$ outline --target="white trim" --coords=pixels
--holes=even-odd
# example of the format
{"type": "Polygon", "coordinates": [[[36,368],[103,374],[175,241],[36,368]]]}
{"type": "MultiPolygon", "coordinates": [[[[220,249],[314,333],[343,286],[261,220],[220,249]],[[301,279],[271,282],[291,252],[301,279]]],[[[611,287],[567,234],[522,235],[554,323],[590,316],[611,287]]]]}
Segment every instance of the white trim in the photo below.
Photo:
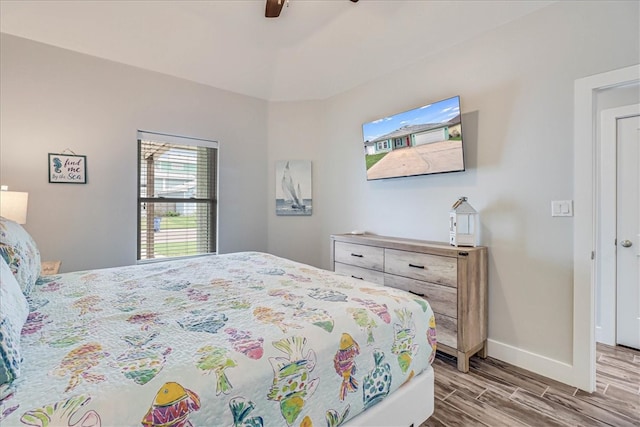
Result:
{"type": "Polygon", "coordinates": [[[591,258],[595,250],[596,208],[595,179],[596,139],[595,128],[596,121],[594,100],[598,91],[608,88],[638,81],[640,74],[640,64],[575,80],[574,107],[574,231],[573,248],[574,262],[573,347],[572,380],[567,382],[588,392],[595,392],[595,311],[594,294],[595,264],[591,258]]]}
{"type": "Polygon", "coordinates": [[[516,347],[488,338],[487,343],[488,354],[492,357],[497,359],[561,382],[569,384],[573,384],[573,368],[571,364],[553,359],[516,347]]]}
{"type": "Polygon", "coordinates": [[[193,146],[200,146],[214,148],[218,148],[218,142],[216,141],[197,138],[180,136],[146,131],[138,130],[137,133],[137,138],[140,140],[163,143],[193,146]]]}
{"type": "Polygon", "coordinates": [[[603,110],[600,114],[600,153],[597,172],[598,178],[597,197],[600,216],[596,247],[597,259],[596,267],[597,273],[595,286],[596,292],[596,341],[611,345],[616,345],[616,250],[615,241],[616,237],[617,175],[617,120],[623,118],[640,115],[640,103],[626,106],[603,110]]]}

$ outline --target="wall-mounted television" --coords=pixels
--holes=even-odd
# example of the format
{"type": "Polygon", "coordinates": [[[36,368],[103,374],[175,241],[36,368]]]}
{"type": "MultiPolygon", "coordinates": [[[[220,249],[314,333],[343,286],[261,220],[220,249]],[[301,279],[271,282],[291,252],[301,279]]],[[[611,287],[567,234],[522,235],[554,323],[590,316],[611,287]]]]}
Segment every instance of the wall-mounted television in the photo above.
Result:
{"type": "Polygon", "coordinates": [[[371,180],[463,171],[465,170],[462,128],[460,109],[460,97],[456,96],[363,124],[364,149],[367,173],[367,180],[371,180]]]}

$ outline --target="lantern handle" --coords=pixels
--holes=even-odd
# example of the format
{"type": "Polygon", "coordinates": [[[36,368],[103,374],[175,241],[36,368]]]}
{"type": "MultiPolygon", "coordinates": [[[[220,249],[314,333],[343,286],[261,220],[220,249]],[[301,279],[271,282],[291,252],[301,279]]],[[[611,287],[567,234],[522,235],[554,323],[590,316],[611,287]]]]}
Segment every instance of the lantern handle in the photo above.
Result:
{"type": "Polygon", "coordinates": [[[452,207],[452,209],[455,209],[459,207],[463,202],[467,201],[467,197],[465,196],[461,196],[454,204],[452,207]]]}

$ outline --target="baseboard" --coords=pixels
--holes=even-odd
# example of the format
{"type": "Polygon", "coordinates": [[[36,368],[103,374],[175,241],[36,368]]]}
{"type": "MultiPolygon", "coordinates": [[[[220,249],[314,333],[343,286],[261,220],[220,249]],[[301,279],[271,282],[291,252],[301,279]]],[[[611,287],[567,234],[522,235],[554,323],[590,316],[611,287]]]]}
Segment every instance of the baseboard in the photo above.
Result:
{"type": "Polygon", "coordinates": [[[601,326],[596,325],[595,332],[595,333],[596,342],[602,342],[602,341],[604,337],[604,332],[601,326]]]}
{"type": "Polygon", "coordinates": [[[573,382],[576,376],[573,365],[563,362],[525,350],[494,340],[488,339],[488,356],[509,363],[513,365],[536,373],[543,376],[577,387],[573,382]]]}

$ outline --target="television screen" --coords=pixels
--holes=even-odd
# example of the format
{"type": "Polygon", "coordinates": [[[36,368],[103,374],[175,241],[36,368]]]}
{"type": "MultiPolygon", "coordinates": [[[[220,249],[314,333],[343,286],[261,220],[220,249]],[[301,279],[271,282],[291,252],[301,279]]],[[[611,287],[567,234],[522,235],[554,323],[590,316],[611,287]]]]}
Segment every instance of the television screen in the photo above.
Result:
{"type": "Polygon", "coordinates": [[[465,171],[460,110],[460,98],[456,96],[404,112],[363,124],[364,148],[368,180],[402,177],[450,172],[465,171]]]}

